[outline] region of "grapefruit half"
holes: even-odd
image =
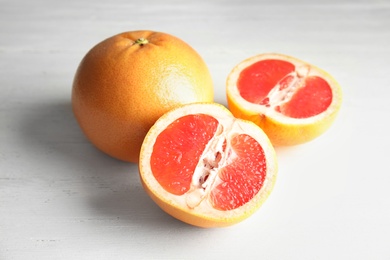
[[[277,172],[277,161],[273,147],[265,133],[257,126],[251,122],[235,118],[224,106],[214,103],[194,103],[174,109],[163,115],[151,128],[145,138],[141,148],[139,168],[141,181],[145,189],[152,199],[166,212],[176,218],[189,224],[202,227],[219,227],[232,225],[239,222],[253,214],[267,198],[273,188]]]
[[[337,115],[342,102],[342,94],[340,86],[333,77],[321,69],[299,59],[281,54],[261,54],[245,60],[235,66],[228,76],[226,89],[229,109],[236,117],[252,121],[263,129],[275,146],[296,145],[310,141],[322,134],[331,126]]]

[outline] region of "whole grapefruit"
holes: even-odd
[[[72,90],[72,106],[74,114],[82,130],[86,136],[97,148],[111,156],[118,159],[131,162],[138,162],[141,145],[145,136],[149,129],[161,115],[174,108],[188,103],[201,102],[212,102],[214,97],[213,84],[209,70],[201,56],[191,47],[181,39],[165,33],[149,31],[134,31],[117,34],[104,40],[93,47],[84,57],[81,61],[75,75]]]

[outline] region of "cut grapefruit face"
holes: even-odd
[[[142,184],[149,195],[162,209],[172,216],[189,224],[202,227],[220,227],[234,224],[248,217],[257,210],[269,195],[273,187],[277,172],[277,162],[273,147],[265,133],[257,126],[251,122],[234,118],[230,112],[223,106],[215,103],[195,103],[172,110],[161,117],[149,131],[142,145],[139,167]]]
[[[275,146],[284,145],[294,145],[304,143],[317,137],[326,131],[333,122],[340,108],[342,100],[342,95],[340,86],[328,73],[310,64],[292,57],[280,54],[261,54],[245,60],[237,65],[228,76],[226,89],[229,108],[235,117],[252,121],[263,129]]]

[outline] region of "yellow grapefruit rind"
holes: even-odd
[[[340,109],[342,101],[342,93],[341,88],[338,83],[330,74],[319,68],[308,63],[292,57],[280,54],[271,53],[269,54],[261,54],[247,59],[236,65],[230,73],[227,79],[226,88],[228,105],[229,109],[235,117],[251,121],[263,129],[268,136],[274,146],[287,146],[296,145],[308,142],[316,138],[325,132],[333,123]],[[267,109],[263,106],[251,103],[242,98],[236,85],[240,72],[248,66],[264,59],[279,59],[290,62],[295,65],[308,65],[312,76],[316,75],[326,80],[331,87],[333,96],[332,101],[327,110],[320,114],[309,118],[301,119],[290,118],[270,109]]]
[[[263,204],[270,194],[275,184],[278,168],[275,151],[267,136],[260,128],[251,122],[234,118],[230,112],[224,106],[214,103],[198,103],[196,104],[189,104],[173,110],[163,115],[154,125],[149,131],[141,148],[141,154],[139,168],[141,182],[147,193],[160,208],[170,215],[188,224],[204,228],[221,227],[231,226],[247,218],[251,215]],[[193,210],[186,206],[184,196],[177,196],[169,193],[156,181],[151,170],[150,163],[150,158],[155,140],[159,133],[163,130],[171,123],[178,118],[190,114],[198,114],[202,113],[214,116],[219,120],[238,120],[246,126],[245,130],[252,132],[257,132],[256,136],[250,135],[260,143],[264,150],[267,164],[267,173],[266,178],[262,187],[256,196],[250,201],[244,205],[236,209],[228,211],[220,211],[213,208],[208,203],[204,202]]]

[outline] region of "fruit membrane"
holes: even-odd
[[[201,226],[216,226],[232,224],[252,214],[260,205],[271,191],[277,173],[277,163],[273,148],[264,132],[253,123],[234,118],[229,111],[221,106],[213,104],[199,105],[190,105],[171,113],[165,119],[160,120],[151,128],[151,133],[144,142],[141,151],[140,171],[144,186],[153,199],[168,213],[188,223]],[[155,133],[158,128],[160,132]],[[150,139],[155,136],[155,140]]]

